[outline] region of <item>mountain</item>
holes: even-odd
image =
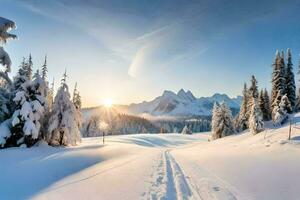
[[[127,109],[128,113],[136,115],[143,114],[149,114],[155,116],[210,116],[213,105],[216,102],[220,103],[224,102],[230,107],[234,114],[238,112],[242,99],[242,97],[240,96],[233,98],[228,97],[226,94],[221,94],[217,93],[210,97],[205,97],[197,98],[193,95],[191,91],[184,91],[182,88],[177,94],[171,91],[164,91],[162,95],[149,102],[144,101],[144,102],[136,104],[130,104]]]

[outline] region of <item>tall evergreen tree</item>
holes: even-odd
[[[32,78],[33,64],[32,57],[30,53],[28,60],[26,68],[26,76],[28,80],[31,80]]]
[[[276,125],[281,125],[287,121],[288,117],[288,113],[287,113],[291,108],[291,104],[287,96],[288,95],[283,95],[280,102],[277,106],[274,107],[272,115],[273,115],[273,123]]]
[[[14,78],[13,85],[13,89],[15,92],[16,93],[19,89],[23,83],[24,83],[28,80],[26,74],[26,66],[27,66],[25,58],[23,58],[23,59],[20,66],[19,67],[17,75]]]
[[[272,109],[281,102],[281,98],[285,93],[286,84],[285,77],[285,69],[284,58],[282,58],[277,49],[276,54],[275,61],[273,64],[272,83],[272,94],[271,105]]]
[[[80,129],[82,125],[81,108],[82,103],[81,101],[81,97],[78,90],[77,89],[77,83],[76,81],[74,89],[73,94],[72,100],[77,112],[77,119],[76,117],[78,126]]]
[[[65,72],[62,79],[61,85],[56,95],[53,106],[49,122],[48,134],[47,139],[50,145],[58,146],[59,145],[75,145],[81,141],[81,137],[79,129],[77,119],[78,121],[77,111],[72,101],[71,100],[69,90],[66,81],[67,74]]]
[[[252,102],[253,102],[251,109],[249,121],[249,128],[252,134],[256,134],[262,131],[264,126],[263,120],[262,118],[262,114],[260,108],[258,104],[257,99],[253,98]]]
[[[216,102],[214,105],[212,119],[212,137],[213,141],[215,139],[221,138],[226,136],[231,135],[235,133],[233,126],[233,122],[232,115],[231,111],[224,102],[219,106]]]
[[[42,66],[42,78],[45,82],[47,78],[47,71],[48,73],[47,64],[47,54],[45,57],[44,64]]]
[[[261,89],[259,93],[258,100],[258,106],[260,109],[261,110],[263,119],[265,120],[266,117],[265,116],[267,111],[265,109],[265,102],[264,95],[264,91]]]
[[[235,126],[236,131],[240,132],[241,131],[246,130],[248,127],[249,111],[248,107],[249,101],[249,93],[247,88],[247,84],[245,83],[244,82],[244,86],[242,94],[243,94],[243,99],[241,104],[239,113],[236,119]]]
[[[270,101],[268,93],[266,87],[264,90],[264,104],[265,102],[264,108],[264,112],[266,112],[262,114],[264,114],[264,120],[268,120],[267,121],[271,119],[270,103]]]
[[[77,83],[76,81],[74,89],[73,94],[72,100],[77,110],[81,110],[81,103],[82,105],[81,101],[81,97],[79,92],[77,88]]]
[[[38,139],[40,135],[40,129],[41,125],[40,122],[42,115],[43,117],[45,100],[43,92],[44,83],[38,72],[36,73],[33,81],[27,81],[21,85],[20,90],[16,94],[14,99],[13,99],[16,104],[16,109],[14,112],[12,119],[12,130],[11,128],[12,135],[9,141],[10,145],[17,146],[22,144],[26,144],[28,146],[32,146]]]
[[[285,75],[286,85],[286,91],[285,91],[288,98],[291,104],[292,110],[289,110],[288,113],[292,113],[294,109],[296,102],[296,89],[294,77],[293,68],[292,58],[291,51],[290,49],[287,49],[287,58],[286,71]]]
[[[253,99],[251,98],[257,99],[259,94],[258,92],[257,81],[254,75],[252,75],[251,80],[251,84],[249,90],[250,101],[251,100]]]

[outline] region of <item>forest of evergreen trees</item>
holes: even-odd
[[[287,49],[285,57],[283,50],[280,54],[278,50],[276,52],[275,59],[272,65],[272,77],[271,81],[272,85],[270,97],[266,88],[259,90],[257,81],[254,75],[251,78],[250,87],[248,88],[246,83],[244,84],[243,95],[243,99],[239,113],[234,120],[230,111],[224,103],[220,105],[216,104],[214,105],[212,119],[212,138],[215,139],[219,138],[249,129],[254,135],[264,130],[264,121],[272,120],[274,126],[279,126],[289,120],[289,114],[300,110],[300,97],[298,91],[298,97],[296,97],[296,89],[291,50]]]
[[[81,130],[83,137],[101,136],[104,131],[106,135],[118,135],[127,134],[150,133],[181,133],[185,126],[192,132],[204,132],[210,130],[210,117],[205,116],[201,117],[199,116],[192,119],[188,118],[180,118],[169,120],[165,119],[153,120],[149,120],[142,117],[125,114],[121,114],[116,111],[111,111],[114,112],[109,114],[105,113],[105,114],[99,111],[99,113],[92,115],[86,119],[83,123]]]
[[[42,139],[50,145],[56,146],[59,145],[74,145],[81,140],[81,135],[79,130],[81,126],[81,116],[80,112],[81,106],[81,98],[75,86],[72,99],[66,80],[67,76],[66,71],[63,75],[60,86],[54,98],[54,81],[50,87],[47,77],[48,70],[46,57],[43,65],[33,73],[33,59],[31,55],[26,59],[24,58],[19,67],[17,74],[10,78],[11,69],[11,60],[7,52],[1,46],[0,51],[0,63],[5,68],[0,73],[1,80],[0,85],[0,148],[20,146],[24,146],[28,147],[32,146]],[[0,42],[6,43],[8,39],[13,39],[17,36],[7,33],[8,30],[16,27],[15,23],[4,18],[0,18]]]

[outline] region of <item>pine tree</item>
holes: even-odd
[[[231,111],[224,102],[220,105],[220,106],[215,103],[213,109],[212,114],[213,112],[212,119],[212,139],[216,139],[224,137],[230,135],[234,134],[233,122],[232,115]]]
[[[286,83],[285,76],[285,69],[284,58],[283,58],[280,56],[278,51],[276,51],[276,54],[275,61],[273,64],[272,83],[272,94],[271,105],[272,109],[277,105],[278,105],[281,99],[277,99],[277,98],[281,98],[285,93],[285,88]],[[278,94],[279,93],[281,94]]]
[[[33,64],[32,57],[30,53],[29,57],[26,67],[26,71],[25,69],[27,79],[29,80],[33,79],[32,78]]]
[[[10,132],[11,124],[11,119],[8,119],[11,117],[13,104],[12,101],[12,97],[13,97],[11,92],[12,88],[12,81],[8,75],[11,71],[11,65],[12,63],[9,55],[4,49],[1,45],[0,48],[0,65],[4,65],[4,71],[0,70],[0,79],[1,77],[0,84],[0,148],[4,147],[6,144],[7,140],[11,135],[11,130]],[[0,17],[0,43],[6,43],[8,39],[14,39],[18,36],[8,33],[9,31],[10,30],[16,28],[16,24],[13,21]]]
[[[81,109],[81,97],[78,90],[77,89],[77,83],[76,81],[74,89],[73,94],[72,100],[77,112],[77,120],[76,118],[78,126],[80,129],[82,125]]]
[[[259,94],[258,93],[257,81],[254,75],[252,75],[251,80],[251,85],[249,89],[250,102],[252,99],[251,97],[254,97],[252,98],[257,99]]]
[[[188,127],[186,124],[182,130],[181,134],[192,134],[192,132]]]
[[[14,78],[13,85],[13,89],[15,92],[16,93],[20,89],[22,84],[26,82],[28,80],[26,74],[26,61],[24,57],[22,62],[20,66],[19,67],[17,75]]]
[[[38,139],[40,135],[40,126],[41,128],[40,120],[44,112],[44,108],[45,100],[43,92],[44,83],[38,73],[36,73],[33,81],[27,81],[21,85],[20,90],[15,94],[15,98],[13,99],[16,104],[16,109],[12,117],[12,128],[11,130],[12,134],[10,142],[13,146],[16,146],[24,144],[29,147],[33,145]]]
[[[68,87],[66,83],[66,79],[67,75],[65,71],[61,84],[61,85],[55,97],[54,103],[49,122],[49,126],[48,130],[49,134],[47,138],[49,144],[54,146],[63,145],[67,146],[68,145],[75,145],[81,141],[81,137],[79,129],[77,122],[77,118],[78,118],[76,109],[73,103],[70,98],[70,95]]]
[[[249,121],[249,128],[252,134],[256,134],[262,131],[264,126],[263,120],[262,118],[262,114],[257,101],[256,99],[252,97],[253,98],[252,101],[253,103],[251,109]]]
[[[292,58],[290,49],[287,49],[287,59],[286,72],[285,76],[286,84],[286,93],[289,100],[291,104],[292,109],[288,111],[288,113],[292,113],[294,109],[296,102],[296,89],[294,77],[293,68]]]
[[[47,97],[48,106],[50,111],[52,110],[54,98],[54,78],[51,84],[51,88],[49,90]]]
[[[16,35],[8,33],[11,29],[15,29],[16,27],[16,26],[15,22],[12,21],[5,18],[0,17],[0,43],[6,43],[8,39],[16,39],[17,37]],[[0,64],[6,67],[5,72],[0,74],[1,77],[6,79],[7,77],[8,79],[7,73],[11,72],[11,60],[9,55],[4,49],[1,45],[0,48]]]
[[[266,88],[265,87],[264,94],[264,104],[265,102],[264,109],[264,114],[263,112],[264,116],[264,120],[268,121],[269,120],[271,119],[270,103],[270,101],[268,93]]]
[[[76,81],[74,89],[73,94],[72,100],[77,110],[81,110],[81,103],[82,105],[81,101],[81,97],[79,91],[77,89],[77,83]]]
[[[48,73],[47,64],[47,54],[45,57],[44,64],[42,66],[42,78],[45,82],[47,78],[47,71]]]
[[[292,109],[291,108],[291,104],[287,96],[288,95],[284,95],[281,99],[281,100],[278,106],[275,106],[272,113],[274,117],[273,118],[273,123],[276,125],[280,125],[286,122],[288,118],[288,110]]]
[[[235,125],[235,129],[239,132],[247,129],[248,127],[249,112],[248,108],[249,98],[249,91],[248,91],[246,83],[244,83],[244,88],[242,94],[243,92],[243,98],[240,109],[239,113],[236,119]]]
[[[265,105],[264,92],[265,91],[261,90],[258,97],[258,106],[260,109],[262,113],[262,116],[264,120],[268,120],[266,119],[267,117],[267,111],[265,109]]]

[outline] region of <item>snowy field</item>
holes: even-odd
[[[106,144],[102,146],[102,138],[88,138],[83,140],[82,144],[76,147],[62,148],[55,148],[40,144],[40,146],[26,149],[14,148],[0,150],[0,170],[1,174],[0,193],[0,199],[103,199],[107,200],[158,199],[219,199],[223,200],[230,199],[299,199],[300,178],[300,125],[295,124],[292,128],[292,140],[287,141],[288,133],[288,126],[275,129],[270,128],[263,132],[254,136],[247,132],[210,142],[207,133],[190,135],[170,134],[159,134],[155,135],[145,134],[107,137]],[[295,120],[300,121],[297,116]]]

